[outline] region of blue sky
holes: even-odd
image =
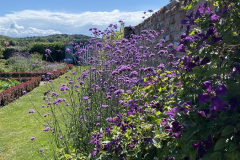
[[[100,29],[105,29],[110,23],[116,24],[119,20],[123,20],[125,24],[134,26],[143,21],[142,16],[144,16],[143,11],[147,11],[149,9],[157,10],[169,3],[169,0],[123,0],[119,1],[111,0],[5,0],[1,2],[0,9],[0,34],[15,37],[40,36],[54,34],[83,34],[88,35],[92,34],[87,30],[92,27],[96,27]]]

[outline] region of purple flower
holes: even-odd
[[[45,131],[45,132],[50,130],[50,127],[46,127],[46,128],[42,130]]]
[[[41,152],[41,153],[45,151],[41,148],[40,150],[39,148],[39,152]]]
[[[67,53],[71,52],[71,49],[67,48],[66,47],[65,53]]]
[[[208,93],[202,93],[198,94],[198,98],[200,103],[203,104],[207,102],[209,100],[211,100],[211,109],[215,111],[218,111],[223,110],[224,106],[225,108],[225,104],[224,100],[223,100],[218,96],[220,95],[224,95],[228,93],[228,92],[227,88],[223,85],[219,85],[219,87],[215,90],[214,91],[214,87],[213,87],[211,82],[210,81],[206,81],[202,83],[204,84],[203,85],[207,92]]]
[[[185,49],[183,44],[180,44],[177,48],[176,50],[180,52],[185,52]]]
[[[108,108],[108,105],[103,105],[99,108]]]
[[[202,116],[206,118],[210,118],[214,113],[213,110],[211,113],[209,109],[205,109],[197,112],[202,115]]]
[[[24,91],[22,93],[23,95],[27,93],[28,92]]]
[[[97,123],[96,126],[100,126],[100,123]]]
[[[211,148],[213,142],[212,141],[212,137],[209,135],[207,139],[199,141],[196,143],[192,144],[192,147],[195,149],[199,148],[198,149],[198,153],[199,157],[203,157],[203,156],[206,152],[205,150],[209,149],[210,148]]]
[[[62,136],[58,137],[61,139],[64,137]]]
[[[46,49],[45,52],[49,54],[51,53],[51,50],[50,49]]]
[[[31,109],[27,112],[30,114],[36,112],[32,109]]]
[[[219,16],[213,15],[211,17],[211,22],[216,23],[217,23],[220,18]]]
[[[116,95],[120,95],[124,93],[124,90],[122,89],[118,89],[120,90],[117,90],[113,93]]]
[[[35,139],[35,137],[31,137],[31,140],[34,141]]]
[[[208,37],[215,34],[217,31],[215,27],[213,26],[209,27],[209,28],[206,35]]]
[[[132,71],[129,75],[129,77],[134,77],[138,76],[138,72],[136,71]]]
[[[85,101],[86,101],[90,98],[87,96],[82,99]]]

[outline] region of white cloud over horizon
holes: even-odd
[[[133,26],[138,24],[142,21],[143,11],[133,12],[122,12],[118,10],[114,10],[110,12],[86,12],[75,14],[71,13],[59,12],[54,12],[43,10],[39,11],[35,10],[24,10],[22,11],[13,13],[4,15],[5,16],[0,16],[0,34],[3,35],[14,37],[38,36],[42,36],[54,34],[81,34],[88,35],[92,34],[88,30],[89,28],[96,27],[99,29],[103,30],[110,24],[117,24],[120,19],[125,22],[126,26],[131,25]]]

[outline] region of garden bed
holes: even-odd
[[[1,78],[11,77],[12,78],[16,80],[20,80],[24,82],[13,87],[7,89],[1,92],[0,93],[0,106],[3,106],[13,101],[21,96],[22,96],[24,91],[28,92],[32,90],[36,87],[39,86],[41,80],[47,80],[45,79],[51,80],[49,79],[54,79],[67,72],[68,70],[73,68],[73,65],[71,64],[67,64],[66,66],[53,72],[41,73],[27,73],[23,72],[15,73],[4,73],[0,74]]]
[[[17,79],[12,79],[6,78],[8,79],[2,78],[0,80],[0,92],[7,89],[12,87],[20,83],[21,82],[17,81]]]
[[[30,77],[43,77],[42,79],[43,81],[43,78],[48,76],[49,74],[51,79],[57,78],[58,76],[64,74],[62,73],[66,73],[68,69],[72,69],[73,67],[73,65],[71,64],[67,64],[66,66],[53,72],[54,71],[50,72],[10,72],[0,73],[0,77],[3,78],[13,78]]]
[[[25,78],[28,79],[27,81],[10,88],[7,89],[1,92],[0,93],[0,106],[3,106],[8,104],[21,96],[22,96],[25,91],[28,92],[32,90],[38,86],[39,86],[41,79],[41,77],[33,77],[29,78]]]

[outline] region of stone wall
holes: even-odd
[[[140,35],[141,30],[155,30],[159,32],[161,32],[161,30],[164,30],[164,34],[158,37],[153,41],[153,45],[157,44],[158,43],[160,39],[164,39],[167,43],[173,43],[175,49],[176,49],[179,43],[182,33],[184,33],[186,29],[186,25],[181,25],[181,20],[186,19],[186,15],[189,15],[192,11],[195,13],[197,9],[197,6],[201,3],[205,2],[205,0],[200,0],[199,4],[197,5],[192,9],[187,11],[182,9],[181,8],[181,3],[175,0],[174,0],[159,10],[151,16],[143,21],[143,22],[135,26],[135,30],[132,30],[131,27],[125,27],[124,32],[124,37],[127,38],[132,34]],[[211,5],[211,8],[213,8],[213,5]]]

